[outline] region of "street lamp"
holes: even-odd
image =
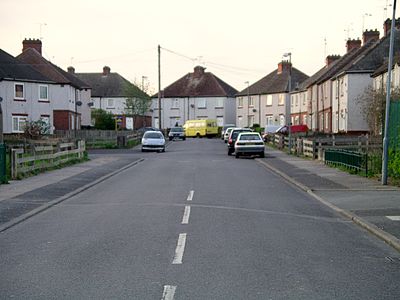
[[[287,119],[286,117],[286,122],[288,125],[289,145],[289,154],[291,154],[292,143],[291,136],[291,124],[292,126],[291,119],[291,98],[290,94],[292,87],[291,80],[292,82],[292,69],[291,58],[292,54],[289,52],[283,54],[283,57],[289,57],[289,69],[288,88],[288,95],[289,93],[288,100],[288,104],[286,109]]]
[[[249,110],[250,102],[249,87],[249,81],[246,81],[245,84],[247,84],[247,127],[251,128],[250,127],[250,119]]]
[[[77,127],[78,123],[77,120],[78,122],[77,118],[78,120],[77,115],[77,107],[82,105],[82,102],[80,101],[75,101],[75,116],[74,120],[75,122],[74,126],[75,124],[74,129],[74,136],[76,139]]]

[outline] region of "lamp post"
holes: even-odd
[[[1,103],[3,99],[4,98],[0,97],[0,144],[2,144],[4,139],[3,138],[3,118],[2,107]]]
[[[393,0],[393,14],[391,26],[390,41],[389,51],[388,72],[386,86],[386,96],[385,119],[384,134],[383,143],[382,166],[382,177],[381,181],[382,185],[387,185],[388,169],[388,156],[389,138],[388,134],[389,124],[390,100],[391,92],[391,77],[393,62],[394,32],[395,34],[394,30],[396,21],[395,17],[396,7],[396,0]]]
[[[77,129],[78,123],[77,107],[82,105],[82,102],[80,101],[75,101],[75,111],[74,122],[75,120],[74,125],[74,137],[76,138]]]
[[[292,78],[292,73],[291,56],[292,56],[291,52],[289,52],[283,54],[283,57],[289,57],[289,69],[288,88],[288,92],[289,94],[288,99],[288,103],[286,111],[287,115],[288,115],[287,120],[288,129],[289,143],[288,148],[289,146],[289,154],[291,154],[292,143],[291,136],[291,124],[292,126],[291,119],[291,98],[290,93],[292,88],[291,85]]]
[[[246,81],[245,84],[247,84],[247,127],[251,128],[250,127],[250,119],[249,110],[250,102],[249,87],[249,81]]]

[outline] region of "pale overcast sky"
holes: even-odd
[[[163,49],[161,55],[162,89],[191,71],[194,66],[200,64],[238,90],[246,88],[245,80],[253,83],[274,70],[285,52],[292,52],[292,65],[310,76],[323,66],[327,54],[345,54],[345,39],[361,37],[363,24],[365,29],[378,29],[382,33],[383,19],[392,15],[392,7],[388,5],[394,0],[337,0],[333,1],[315,0],[288,0],[284,1],[254,0],[241,1],[233,0],[142,0],[0,0],[0,25],[1,49],[15,56],[21,53],[23,38],[42,38],[44,57],[66,70],[71,65],[79,72],[101,72],[104,65],[131,81],[141,82],[142,76],[146,76],[154,90],[158,90],[157,63],[157,45],[179,54],[175,54]]]

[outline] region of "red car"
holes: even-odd
[[[309,129],[307,125],[292,125],[291,124],[290,129],[291,134],[302,133],[306,133],[310,130]],[[288,127],[286,124],[285,126],[283,126],[275,132],[279,133],[284,134],[289,134]]]

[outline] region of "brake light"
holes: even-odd
[[[230,138],[228,142],[230,144],[232,144],[232,139]]]

